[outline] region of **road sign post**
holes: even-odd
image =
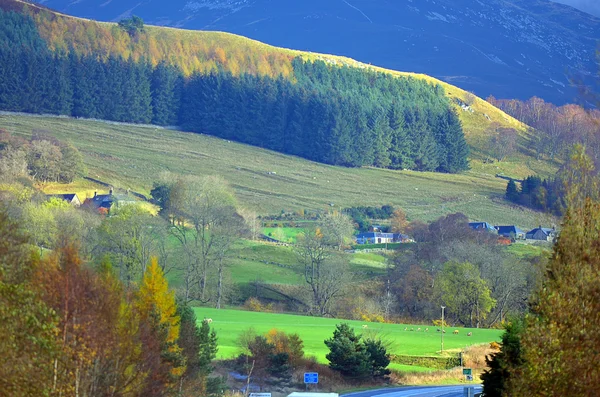
[[[304,382],[306,386],[306,390],[308,390],[309,386],[309,384],[318,384],[318,380],[319,378],[318,373],[314,372],[307,372],[309,373],[304,373]]]
[[[463,375],[465,376],[465,380],[468,381],[473,381],[473,379],[472,368],[463,368]]]

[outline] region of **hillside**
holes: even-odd
[[[405,209],[410,219],[431,220],[451,212],[463,212],[472,219],[494,223],[514,223],[524,227],[532,227],[545,222],[542,214],[511,205],[503,199],[507,181],[493,177],[497,166],[483,163],[474,170],[455,175],[424,172],[399,171],[371,168],[346,168],[325,165],[278,153],[199,134],[188,134],[152,126],[140,126],[62,118],[2,114],[0,118],[0,127],[18,135],[27,136],[35,130],[44,130],[62,140],[69,140],[83,153],[89,176],[103,180],[120,187],[148,193],[161,171],[169,171],[180,174],[209,175],[221,175],[233,186],[241,204],[255,209],[261,214],[275,214],[284,210],[337,208],[350,206],[395,204]],[[529,167],[543,173],[549,172],[544,163],[531,160]],[[529,168],[516,162],[506,162],[513,172]]]
[[[18,0],[0,0],[0,9],[29,13],[35,17],[36,30],[41,37],[41,45],[47,46],[52,50],[64,52],[72,48],[78,54],[94,54],[106,57],[113,55],[149,60],[153,65],[165,60],[181,69],[185,73],[214,71],[217,67],[234,75],[241,72],[263,76],[282,76],[294,79],[293,61],[298,58],[310,61],[321,60],[330,65],[376,70],[388,74],[421,79],[433,84],[439,84],[455,108],[462,123],[466,139],[471,148],[471,168],[478,170],[485,169],[489,172],[504,172],[512,176],[525,176],[541,170],[550,174],[557,165],[545,164],[532,164],[530,153],[524,148],[528,138],[521,123],[478,98],[469,98],[466,91],[425,75],[393,71],[360,63],[348,58],[283,49],[270,46],[238,36],[216,32],[199,32],[146,26],[144,32],[132,38],[115,24],[103,23],[65,16]],[[497,164],[493,167],[481,165],[481,161],[489,157],[488,149],[490,138],[488,127],[493,123],[520,130],[519,153],[513,156],[510,163]],[[459,105],[469,101],[474,100],[469,110],[463,110]],[[21,41],[23,37],[11,37],[9,33],[8,42]],[[18,108],[12,110],[32,111]],[[36,97],[28,94],[25,98]],[[3,90],[0,83],[0,95]]]
[[[42,4],[72,15],[106,21],[117,21],[132,14],[140,16],[148,23],[173,27],[231,32],[279,46],[328,53],[343,54],[368,63],[381,65],[391,69],[423,72],[473,91],[484,98],[491,94],[497,97],[526,99],[535,95],[558,104],[573,101],[578,92],[568,79],[575,77],[591,77],[596,74],[595,53],[596,43],[600,36],[600,19],[570,7],[547,0],[488,0],[484,1],[462,0],[359,0],[335,1],[205,0],[201,1],[175,0],[171,2],[126,0],[107,2],[103,0],[40,0]]]
[[[162,61],[167,61],[179,67],[186,76],[194,72],[204,72],[214,70],[218,67],[235,75],[241,72],[272,77],[280,75],[289,78],[293,78],[292,60],[298,57],[312,61],[319,59],[340,66],[345,65],[362,69],[369,68],[400,76],[411,76],[441,85],[449,98],[466,102],[466,92],[458,88],[425,75],[399,72],[373,67],[348,58],[291,50],[269,46],[253,40],[227,33],[191,31],[147,26],[144,32],[135,37],[131,37],[113,23],[103,23],[66,16],[17,0],[0,0],[0,8],[32,14],[41,37],[46,45],[53,51],[68,51],[73,48],[76,53],[85,55],[94,54],[104,56],[117,55],[136,60],[145,59],[155,65]],[[481,158],[486,149],[487,137],[483,133],[492,122],[497,122],[503,125],[521,128],[520,123],[483,101],[476,99],[472,107],[475,112],[464,111],[453,101],[463,124],[466,137],[474,150],[474,158]]]

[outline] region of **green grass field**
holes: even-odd
[[[230,254],[229,265],[226,272],[230,275],[231,281],[238,284],[251,283],[257,280],[267,284],[274,284],[295,285],[304,283],[303,270],[294,251],[293,247],[280,246],[255,241],[241,240],[234,245]],[[370,279],[375,276],[385,274],[386,268],[386,258],[382,255],[370,253],[354,253],[352,254],[344,254],[349,264],[350,269],[356,276],[358,280]],[[179,287],[182,282],[180,271],[174,270],[166,274],[171,287]],[[176,244],[174,238],[171,238],[172,244]]]
[[[276,239],[280,241],[286,242],[295,243],[299,234],[304,233],[305,229],[303,228],[282,227],[276,228],[278,227],[264,227],[263,230],[263,234]],[[277,238],[281,236],[283,238]]]
[[[285,210],[342,208],[351,206],[392,204],[404,208],[410,220],[430,221],[448,213],[463,211],[471,220],[513,224],[526,228],[545,223],[539,213],[511,205],[503,199],[507,181],[493,177],[498,170],[489,164],[474,166],[472,171],[456,175],[366,168],[352,169],[325,165],[282,154],[203,135],[186,133],[153,127],[136,126],[60,118],[6,115],[0,115],[0,127],[14,134],[28,136],[35,130],[45,130],[60,139],[70,141],[83,153],[89,176],[106,181],[117,187],[127,188],[147,194],[162,171],[170,171],[178,174],[209,175],[221,175],[233,186],[241,205],[257,210],[260,214],[275,214]],[[542,169],[546,163],[540,162]]]
[[[310,356],[315,356],[319,362],[326,363],[327,348],[324,344],[324,340],[331,337],[337,323],[346,322],[355,328],[357,333],[370,334],[380,336],[390,343],[389,352],[393,354],[423,356],[431,356],[439,354],[440,346],[440,333],[435,332],[436,327],[428,325],[415,325],[414,329],[429,327],[430,332],[404,331],[404,328],[411,325],[399,324],[390,324],[368,323],[356,321],[289,315],[205,308],[194,308],[195,312],[198,319],[211,318],[219,339],[219,350],[218,357],[224,359],[232,357],[240,353],[236,341],[241,333],[251,327],[259,334],[263,334],[274,328],[290,333],[297,333],[304,342],[305,355]],[[476,344],[488,343],[500,339],[501,330],[451,328],[444,336],[444,350],[458,350]],[[427,370],[421,367],[392,366],[397,369]],[[455,329],[459,330],[459,335],[453,335],[451,331]],[[473,332],[473,337],[466,336],[467,332]],[[362,324],[367,324],[369,328],[363,329]]]

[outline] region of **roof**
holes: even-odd
[[[545,235],[549,235],[555,232],[555,230],[551,228],[547,228],[539,227],[534,229],[533,229],[527,233],[528,235],[537,233],[538,231],[542,231]]]
[[[364,232],[366,233],[361,233],[356,236],[356,238],[388,238],[393,239],[404,238],[408,238],[408,236],[403,234],[397,233],[392,233],[370,232]]]
[[[499,234],[507,234],[505,235],[512,234],[516,234],[514,235],[520,234],[524,234],[525,232],[521,229],[516,226],[512,225],[510,226],[497,226],[495,227],[498,231]]]
[[[496,229],[490,224],[486,222],[469,222],[469,227],[475,230],[485,230],[496,231]]]
[[[76,193],[71,193],[67,194],[55,194],[47,195],[47,197],[51,198],[53,197],[62,199],[66,201],[73,201],[76,197],[78,198]]]

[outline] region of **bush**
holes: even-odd
[[[266,305],[262,303],[259,299],[254,297],[249,297],[245,302],[243,306],[245,308],[250,311],[259,312],[267,312],[269,313],[274,311],[274,307],[273,303],[266,304]]]
[[[398,364],[419,366],[438,369],[442,370],[451,369],[460,366],[460,356],[445,357],[425,356],[415,356],[395,355],[391,355],[391,362]]]
[[[287,334],[284,332],[273,328],[265,335],[268,342],[274,345],[276,355],[277,354],[287,354],[287,360],[292,368],[298,368],[301,361],[304,356],[303,346],[303,342],[298,334]]]

